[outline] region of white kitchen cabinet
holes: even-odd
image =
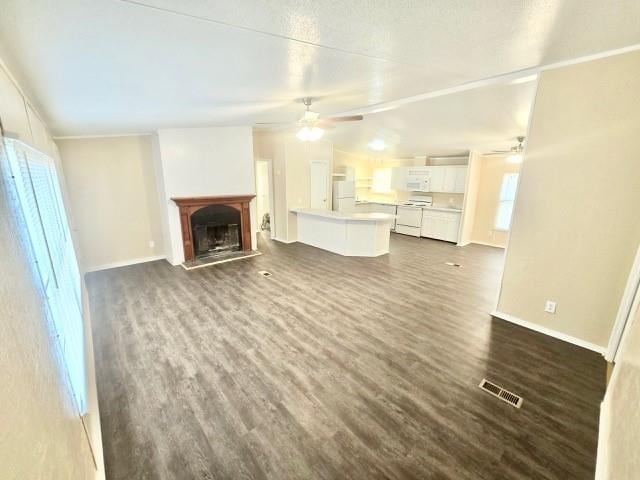
[[[454,167],[444,167],[444,176],[443,189],[440,191],[447,193],[451,193],[455,192],[456,178],[458,169]]]
[[[431,192],[436,193],[463,193],[465,192],[467,165],[456,165],[454,166],[433,166],[429,167],[431,172]]]
[[[391,189],[395,190],[399,190],[403,191],[406,190],[407,167],[393,167],[391,175]]]
[[[458,167],[452,167],[452,169],[455,168],[455,177],[453,193],[465,193],[466,183],[467,170],[468,170],[467,166],[460,166]]]
[[[4,70],[0,67],[0,117],[5,133],[26,143],[31,143],[32,139],[24,100],[21,94]]]
[[[415,227],[397,224],[396,225],[396,230],[395,228],[396,233],[400,233],[400,234],[412,236],[416,237],[420,237],[420,233],[421,231],[419,227]]]
[[[421,236],[431,238],[453,242],[457,242],[461,216],[460,212],[447,212],[424,209],[422,215]]]
[[[467,165],[450,165],[448,166],[433,166],[411,167],[395,167],[392,169],[391,184],[391,188],[395,190],[407,190],[407,178],[410,173],[415,174],[429,172],[430,176],[430,184],[429,191],[435,193],[465,193]]]
[[[445,171],[447,167],[443,166],[433,166],[429,168],[431,172],[431,192],[444,192],[445,176]]]

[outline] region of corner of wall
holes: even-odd
[[[162,163],[159,136],[157,131],[152,134],[152,147],[153,167],[157,193],[157,199],[159,208],[163,246],[163,252],[168,261],[173,264],[173,256],[171,246],[171,242],[168,219],[168,208]]]

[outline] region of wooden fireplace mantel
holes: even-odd
[[[225,205],[234,208],[240,212],[241,216],[241,224],[242,246],[243,250],[251,250],[252,246],[251,241],[251,229],[249,203],[256,195],[228,195],[224,196],[181,197],[171,198],[179,207],[180,220],[181,226],[185,261],[191,261],[195,260],[195,251],[193,243],[193,238],[191,220],[191,216],[197,211],[210,205]]]

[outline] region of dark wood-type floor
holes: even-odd
[[[604,392],[605,364],[599,355],[489,317],[503,258],[500,250],[474,245],[461,248],[442,242],[392,235],[391,254],[375,259],[342,257],[304,245],[260,241],[261,256],[186,272],[161,261],[88,274],[93,318],[99,397],[108,480],[164,479],[592,479],[594,471],[599,403]],[[483,376],[525,397],[520,411],[478,389]],[[259,269],[274,273],[269,279],[258,275]],[[460,268],[445,265],[447,261],[460,262]]]

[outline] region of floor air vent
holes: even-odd
[[[259,271],[258,273],[263,276],[265,277],[269,277],[273,275],[269,272],[267,271]]]
[[[519,396],[500,387],[485,379],[483,379],[480,383],[479,387],[482,389],[517,408],[520,408],[523,402],[523,398]]]

